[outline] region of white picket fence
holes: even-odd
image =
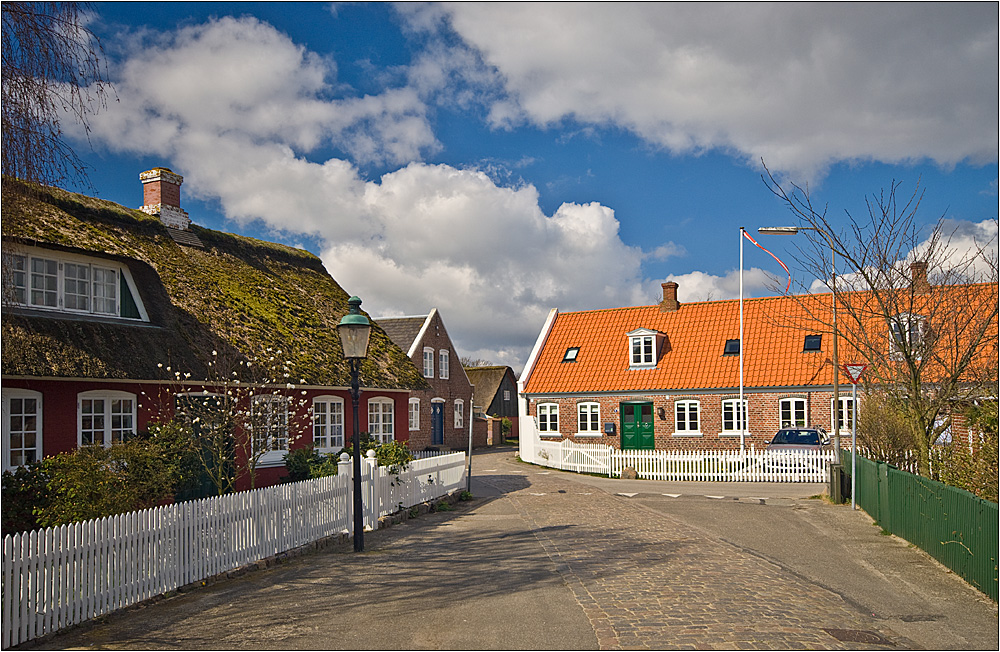
[[[639,478],[666,481],[741,481],[764,482],[828,482],[828,464],[835,460],[835,452],[831,450],[803,451],[758,451],[751,448],[744,451],[713,450],[691,451],[643,450],[620,450],[608,445],[575,443],[568,440],[550,441],[522,442],[520,453],[522,460],[557,469],[588,473],[606,474],[612,477],[620,477],[624,468],[634,468]]]
[[[2,640],[4,649],[198,581],[327,537],[353,531],[352,475],[350,462],[340,463],[339,475],[155,508],[4,537],[2,568]],[[465,488],[466,461],[464,452],[411,461],[407,469],[395,477],[369,457],[361,466],[365,529],[377,527],[379,517]]]

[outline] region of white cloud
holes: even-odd
[[[678,283],[678,300],[683,303],[739,298],[740,274],[739,269],[733,269],[723,276],[713,275],[698,271],[680,275],[668,275],[667,280]],[[775,289],[784,290],[784,279],[778,279],[773,275],[758,268],[750,268],[743,271],[744,296],[748,298],[758,296],[774,294]]]
[[[407,12],[414,24],[428,30],[445,20],[505,81],[509,97],[496,100],[489,116],[496,126],[507,127],[524,120],[544,127],[569,119],[591,124],[624,126],[650,142],[682,154],[716,148],[732,151],[756,164],[762,156],[773,170],[791,172],[800,178],[820,175],[831,162],[846,160],[901,162],[930,159],[945,167],[966,160],[979,163],[996,161],[998,72],[996,11],[990,4],[955,4],[633,3],[516,4],[450,3],[434,7],[418,6]]]
[[[653,302],[641,292],[640,266],[644,253],[622,243],[613,209],[597,204],[563,204],[551,215],[541,211],[537,189],[530,185],[500,187],[484,172],[411,161],[437,146],[421,99],[437,82],[420,72],[425,88],[390,89],[374,97],[338,99],[330,97],[335,65],[306,51],[270,26],[251,18],[224,18],[156,37],[156,47],[138,47],[122,66],[116,86],[119,101],[92,119],[93,140],[111,149],[164,157],[185,179],[185,194],[218,201],[227,217],[242,223],[260,220],[270,228],[290,234],[310,234],[320,239],[324,264],[342,286],[365,300],[365,309],[375,316],[422,314],[438,307],[459,350],[520,368],[549,308],[576,309]],[[385,159],[409,163],[373,182],[361,178],[355,163],[340,159],[312,160],[306,156],[329,141],[351,153],[354,161]]]

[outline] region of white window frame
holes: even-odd
[[[43,395],[38,391],[15,388],[5,388],[0,391],[2,395],[2,448],[3,462],[2,466],[4,471],[12,471],[25,464],[19,463],[15,464],[12,459],[15,450],[23,453],[34,450],[33,459],[25,460],[26,463],[41,460],[43,453]],[[30,414],[23,411],[25,401],[35,401],[34,422],[34,431],[27,429],[23,420],[16,434],[13,426],[15,417],[25,417]],[[30,432],[34,433],[34,447],[25,446],[23,436]],[[12,447],[14,434],[22,435],[21,445],[16,448]],[[15,416],[12,409],[12,402],[21,402],[21,412]]]
[[[749,428],[747,427],[748,401],[745,397],[742,402],[742,410],[737,409],[740,402],[739,398],[733,398],[723,399],[721,403],[721,415],[722,417],[720,434],[729,435],[738,435],[742,433],[749,435]],[[726,428],[728,419],[730,427]],[[730,414],[727,420],[727,410]]]
[[[907,313],[902,313],[893,317],[889,320],[890,334],[892,345],[892,351],[897,355],[902,355],[907,351],[912,358],[921,359],[921,351],[924,345],[926,336],[926,317],[917,314]],[[905,335],[903,332],[905,327]]]
[[[830,399],[831,409],[831,413],[836,419],[836,423],[831,422],[832,431],[836,432],[838,426],[843,425],[840,429],[841,434],[851,434],[852,430],[853,416],[853,396],[839,396],[840,406],[840,411],[837,415],[833,410],[833,398]]]
[[[600,403],[591,401],[577,403],[577,434],[581,436],[601,436]]]
[[[122,281],[127,286],[138,311],[140,321],[149,321],[148,315],[127,266],[104,260],[32,247],[3,252],[5,272],[9,268],[10,274],[4,274],[5,291],[9,282],[10,294],[14,304],[32,309],[135,320],[121,315],[122,303],[119,288]],[[36,262],[50,268],[35,272]],[[86,272],[82,275],[74,275],[69,271],[77,268]],[[73,296],[81,299],[81,304],[71,306]],[[115,278],[111,281],[106,280],[108,272]],[[79,291],[81,283],[86,288],[84,292]],[[96,280],[103,276],[102,282]]]
[[[639,328],[626,334],[629,343],[628,358],[630,365],[630,369],[652,369],[656,367],[661,341],[663,334],[647,328]]]
[[[439,379],[450,379],[450,355],[448,350],[442,348],[438,353]]]
[[[674,401],[674,435],[687,436],[698,436],[702,434],[701,431],[700,401],[692,399],[683,399]]]
[[[461,399],[455,399],[453,413],[453,418],[454,428],[464,428],[464,401]]]
[[[280,394],[259,394],[251,397],[250,418],[250,433],[252,450],[258,466],[282,464],[284,455],[289,451],[289,426],[290,398]]]
[[[411,397],[408,402],[408,427],[410,431],[418,431],[420,428],[420,399],[418,398]]]
[[[316,396],[312,404],[312,423],[313,445],[316,450],[324,453],[337,452],[345,447],[345,402],[342,397],[330,395]],[[325,441],[327,445],[322,445],[317,441]]]
[[[394,440],[394,411],[395,403],[391,398],[383,397],[374,397],[368,400],[368,433],[380,443],[387,443]]]
[[[126,435],[136,433],[136,394],[114,390],[90,390],[77,394],[77,443],[79,447],[90,445],[101,445],[107,448],[115,442],[121,442]],[[85,431],[89,434],[88,441],[84,441],[85,425],[90,425]],[[101,402],[99,413],[95,411],[97,401]],[[100,431],[100,442],[94,435]],[[97,426],[96,421],[100,421],[100,427]]]
[[[434,362],[435,350],[431,347],[425,347],[423,350],[423,376],[426,378],[434,378]]]
[[[779,428],[786,428],[807,427],[809,418],[807,400],[802,397],[787,397],[779,400]],[[801,413],[801,422],[797,419]],[[786,411],[790,418],[786,419]]]
[[[545,436],[554,436],[559,435],[559,404],[551,402],[537,404],[536,410],[539,433]]]

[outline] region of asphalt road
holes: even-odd
[[[997,606],[905,541],[882,535],[865,514],[815,498],[817,486],[625,482],[557,472],[516,462],[511,449],[474,456],[473,501],[366,535],[366,552],[358,555],[347,547],[319,552],[114,615],[25,647],[46,649],[997,649]]]

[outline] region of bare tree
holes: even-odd
[[[89,132],[88,116],[104,105],[109,87],[100,40],[85,26],[86,4],[71,2],[4,2],[2,8],[2,171],[5,184],[13,178],[44,185],[59,185],[71,177],[87,183],[86,166],[65,140],[61,125],[63,113],[69,114]]]
[[[997,236],[957,246],[956,232],[942,218],[924,233],[916,217],[923,194],[918,186],[910,196],[900,195],[897,181],[877,195],[866,198],[867,214],[859,219],[848,212],[844,229],[828,217],[826,209],[813,206],[807,188],[792,184],[783,186],[768,172],[762,177],[771,191],[784,202],[806,231],[808,244],[797,248],[796,262],[808,275],[819,280],[832,295],[838,315],[837,333],[842,344],[840,362],[866,362],[865,385],[884,394],[901,411],[910,427],[920,475],[929,475],[929,452],[932,445],[951,426],[952,416],[976,399],[996,395],[998,358]],[[798,295],[808,318],[833,330],[831,301],[807,295]],[[840,276],[831,276],[831,255],[835,255]]]

